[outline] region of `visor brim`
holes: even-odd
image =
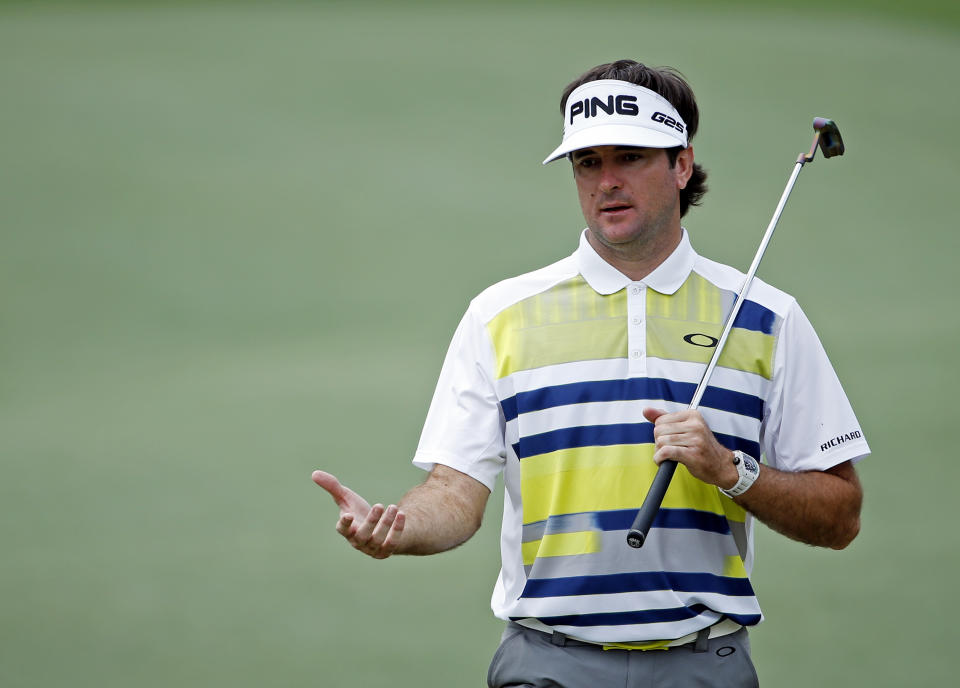
[[[542,162],[543,166],[578,150],[600,146],[623,146],[659,148],[687,147],[685,137],[678,132],[676,136],[663,132],[634,125],[624,125],[606,124],[592,127],[576,132],[567,138]]]

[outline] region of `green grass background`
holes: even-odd
[[[422,476],[409,463],[449,337],[469,299],[493,281],[549,263],[573,250],[582,221],[567,168],[539,164],[559,138],[558,94],[567,81],[594,64],[625,56],[681,68],[696,89],[703,115],[695,152],[711,173],[707,203],[685,219],[700,252],[746,268],[796,158],[809,146],[814,115],[837,119],[849,153],[804,170],[760,273],[798,297],[821,334],[875,450],[860,470],[867,491],[862,534],[844,553],[810,549],[760,528],[755,582],[768,619],[751,636],[761,681],[767,686],[943,686],[955,680],[957,535],[954,391],[957,387],[956,227],[959,12],[945,2],[866,2],[549,4],[257,3],[4,3],[0,12],[0,686],[480,686],[501,627],[486,605],[498,568],[499,495],[492,499],[484,527],[468,545],[442,556],[371,561],[354,553],[333,531],[337,509],[308,478],[317,466],[331,471],[373,500],[394,501]]]

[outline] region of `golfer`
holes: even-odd
[[[568,159],[587,226],[571,256],[547,267],[494,285],[473,299],[452,339],[413,462],[430,474],[395,506],[372,505],[321,470],[312,475],[341,508],[336,530],[355,548],[375,558],[449,551],[475,534],[497,475],[503,476],[505,495],[501,542],[502,567],[492,597],[493,612],[507,624],[488,674],[488,686],[756,686],[746,630],[763,620],[751,581],[754,517],[798,542],[841,549],[858,534],[862,491],[853,464],[870,453],[864,435],[814,330],[793,297],[759,280],[754,281],[698,410],[686,410],[745,275],[699,255],[680,219],[704,197],[706,176],[691,147],[699,116],[693,92],[677,71],[623,60],[593,68],[566,87],[561,100],[563,142],[543,162]],[[680,464],[643,549],[630,549],[624,540],[660,462],[668,458]]]

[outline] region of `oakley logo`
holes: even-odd
[[[680,122],[677,121],[661,112],[654,112],[650,119],[656,122],[661,123],[676,130],[682,134],[684,131],[684,125]]]
[[[639,109],[636,104],[637,96],[623,95],[614,96],[610,94],[605,101],[596,97],[586,99],[572,103],[570,109],[570,125],[576,116],[581,116],[585,118],[596,117],[599,110],[609,115],[616,114],[634,116],[639,115]]]
[[[712,348],[717,346],[719,340],[717,338],[701,333],[692,333],[683,337],[683,340],[689,344],[696,346],[707,348]]]

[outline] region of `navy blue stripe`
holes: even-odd
[[[552,626],[575,626],[579,627],[617,625],[629,625],[678,621],[694,618],[709,610],[705,605],[698,604],[687,607],[629,612],[602,613],[545,617],[537,617],[542,623]],[[761,618],[759,614],[743,615],[739,614],[723,613],[724,616],[744,626],[752,626],[758,624]],[[514,621],[520,621],[529,617],[510,617]]]
[[[753,301],[747,300],[743,304],[738,314],[734,324],[735,327],[759,332],[772,336],[776,315],[774,312],[759,304]]]
[[[687,607],[683,607],[626,612],[614,612],[544,617],[538,617],[542,623],[552,626],[590,626],[627,625],[670,622],[685,620],[696,617],[709,609],[704,605],[698,604]]]
[[[742,626],[753,626],[758,624],[761,619],[761,615],[757,614],[742,614],[724,613],[724,616],[731,619]]]
[[[745,393],[718,387],[707,386],[701,401],[700,406],[731,412],[740,415],[762,420],[763,414],[764,401],[759,397]]]
[[[690,509],[665,509],[661,508],[652,524],[652,528],[694,529],[723,534],[730,534],[730,528],[726,516]],[[628,527],[632,526],[632,520]]]
[[[680,382],[659,378],[633,378],[616,380],[580,382],[547,387],[519,393],[500,402],[507,422],[513,420],[520,414],[573,404],[647,399],[689,404],[697,384]],[[708,386],[701,402],[701,406],[727,411],[762,420],[763,410],[763,400],[756,396],[724,388]]]
[[[710,610],[706,605],[697,604],[683,607],[625,612],[617,612],[541,617],[537,617],[542,623],[552,626],[575,626],[579,627],[594,626],[648,624],[687,620],[701,615]],[[744,626],[752,626],[758,624],[761,618],[759,614],[737,614],[718,612]],[[520,621],[528,617],[510,617],[514,621]]]
[[[760,454],[760,447],[759,443],[736,436],[715,432],[714,435],[721,444],[732,451],[739,450],[759,460]]]
[[[529,579],[520,597],[535,598],[659,591],[679,591],[693,593],[716,593],[731,596],[755,596],[749,579],[726,577],[704,573],[660,572],[632,572],[616,574],[537,579]]]
[[[500,402],[503,413],[506,421],[510,421],[516,418],[518,415],[517,396],[515,395]]]
[[[692,509],[668,509],[661,508],[651,527],[656,528],[694,529],[723,534],[730,533],[729,524],[725,516]],[[625,509],[597,512],[593,514],[596,527],[604,531],[629,530],[639,509]]]
[[[522,459],[564,449],[592,446],[610,446],[626,444],[653,444],[653,424],[646,422],[633,424],[614,424],[565,428],[520,438],[519,442],[516,446],[518,458]]]
[[[515,453],[521,459],[566,449],[594,446],[606,446],[640,444],[650,444],[654,443],[653,424],[647,422],[631,424],[613,424],[565,428],[520,438],[519,442],[513,445]],[[736,436],[719,433],[714,433],[720,443],[731,450],[740,450],[756,458],[760,456],[758,443]]]

